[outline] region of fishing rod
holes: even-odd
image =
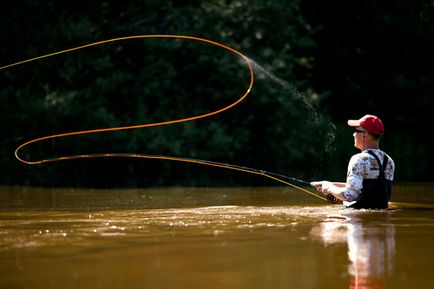
[[[212,166],[224,167],[229,169],[243,171],[258,174],[272,179],[290,186],[294,187],[307,193],[315,196],[330,203],[335,203],[338,201],[336,197],[331,194],[329,194],[324,198],[320,196],[293,184],[284,180],[288,180],[299,183],[305,186],[313,187],[312,183],[301,179],[277,173],[264,170],[257,169],[249,167],[231,164],[215,162],[212,161],[188,159],[189,161],[201,164],[214,165]],[[182,159],[187,160],[186,157]]]

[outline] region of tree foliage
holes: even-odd
[[[132,1],[121,3],[114,1],[77,1],[72,4],[49,1],[27,0],[2,11],[2,39],[8,39],[8,44],[2,46],[2,60],[4,64],[106,39],[134,35],[157,34],[172,34],[198,36],[223,43],[240,51],[256,62],[256,83],[248,99],[232,110],[211,118],[163,127],[52,140],[28,149],[23,153],[31,159],[75,154],[109,152],[123,152],[181,156],[258,167],[302,176],[310,172],[313,164],[319,165],[322,151],[321,147],[332,127],[326,117],[317,113],[305,95],[296,89],[310,86],[302,75],[310,71],[309,60],[302,51],[314,46],[296,1],[289,3],[277,1],[166,1],[158,4],[154,1]],[[249,79],[247,67],[236,55],[217,47],[192,41],[175,39],[136,39],[111,43],[41,60],[2,71],[2,99],[3,136],[3,167],[4,183],[27,183],[35,185],[173,185],[179,183],[212,185],[216,184],[227,185],[244,183],[238,174],[218,172],[205,168],[159,161],[133,160],[82,160],[32,167],[24,167],[13,159],[12,150],[21,142],[30,138],[70,131],[164,121],[196,115],[221,108],[233,102],[245,92]],[[272,78],[270,72],[280,76]],[[255,183],[250,178],[245,183]]]
[[[48,141],[32,146],[22,153],[32,159],[89,153],[121,152],[181,156],[254,167],[302,178],[329,176],[343,177],[352,142],[349,132],[339,125],[336,132],[329,115],[339,124],[347,118],[370,112],[384,116],[387,127],[409,128],[411,122],[419,124],[414,112],[402,111],[398,115],[386,105],[393,99],[402,110],[407,96],[416,92],[421,98],[411,103],[412,107],[426,112],[432,103],[427,87],[431,80],[427,64],[419,59],[424,68],[419,71],[411,60],[417,43],[421,45],[422,54],[428,56],[432,42],[422,39],[423,31],[433,31],[427,6],[412,4],[395,4],[390,12],[378,4],[368,4],[353,9],[335,6],[312,0],[276,1],[245,0],[169,1],[84,1],[22,0],[4,5],[0,13],[0,33],[4,43],[0,48],[1,66],[22,60],[98,41],[133,35],[169,34],[197,36],[222,43],[238,50],[250,58],[255,68],[255,84],[247,99],[234,108],[211,118],[163,127],[73,137]],[[18,145],[29,139],[63,132],[164,121],[196,115],[221,108],[233,102],[245,92],[249,79],[247,66],[233,53],[205,43],[176,39],[132,39],[95,46],[6,69],[0,71],[0,95],[2,128],[1,153],[3,184],[103,186],[204,185],[270,184],[241,174],[185,164],[152,160],[110,159],[79,160],[36,166],[25,166],[15,160],[13,152]],[[407,133],[391,128],[397,136],[387,136],[386,148],[390,148],[399,161],[411,154],[410,150],[397,154],[399,137]],[[401,45],[401,34],[405,35],[413,45]],[[419,149],[429,151],[425,143],[419,143]],[[421,18],[405,13],[407,7]],[[413,177],[412,172],[406,172],[406,177]]]

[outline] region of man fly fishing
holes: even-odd
[[[348,125],[354,128],[354,146],[362,151],[352,156],[348,165],[346,183],[323,181],[319,181],[311,183],[317,190],[325,195],[331,195],[342,201],[346,207],[360,209],[386,209],[391,195],[391,190],[395,167],[394,160],[379,148],[379,142],[384,132],[384,126],[381,120],[377,116],[371,115],[366,115],[358,120],[348,120]]]

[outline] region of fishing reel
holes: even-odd
[[[338,199],[333,195],[332,194],[328,194],[327,197],[327,202],[330,203],[337,203]]]

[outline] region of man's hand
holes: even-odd
[[[328,181],[315,181],[310,183],[316,190],[320,192],[324,195],[332,194],[331,189],[334,184]]]

